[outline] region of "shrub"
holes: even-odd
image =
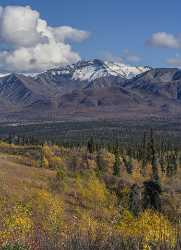
[[[40,225],[42,229],[46,231],[51,234],[55,233],[60,232],[61,227],[63,222],[64,202],[59,198],[46,191],[39,191],[34,194],[31,199],[30,205],[32,208],[34,217],[36,221],[35,220],[36,225]]]
[[[115,162],[115,158],[114,154],[110,153],[104,149],[99,152],[98,151],[97,160],[97,165],[99,170],[103,173],[108,173],[112,175],[113,174],[113,170]]]
[[[7,244],[0,249],[5,250],[28,250],[29,248],[25,246],[18,243],[12,244],[9,243]]]
[[[109,193],[106,188],[105,184],[101,181],[96,176],[92,171],[89,176],[89,173],[88,176],[78,176],[76,180],[76,189],[80,198],[83,203],[89,206],[98,206],[104,205],[109,202]]]
[[[159,213],[155,212],[151,210],[147,210],[141,214],[138,218],[135,218],[128,210],[124,210],[122,214],[118,223],[118,229],[122,236],[128,239],[128,238],[132,237],[136,239],[143,239],[143,243],[145,247],[145,249],[149,249],[149,247],[156,246],[163,243],[166,244],[171,247],[174,247],[176,243],[176,235],[174,227],[171,224],[166,217]]]
[[[14,209],[12,210],[11,215],[7,217],[5,223],[7,227],[10,232],[17,232],[22,235],[26,236],[33,228],[33,223],[31,219],[31,213],[28,207],[24,206],[20,204],[21,205],[16,205]]]

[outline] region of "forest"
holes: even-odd
[[[57,249],[64,250],[90,250],[97,249],[130,250],[181,249],[180,221],[181,215],[181,149],[179,145],[169,140],[170,136],[148,127],[148,129],[139,133],[132,128],[132,139],[126,140],[121,140],[126,135],[125,130],[121,128],[122,133],[115,132],[114,136],[99,138],[95,132],[79,140],[61,140],[57,142],[44,134],[36,137],[36,133],[22,133],[9,131],[1,137],[0,147],[0,245],[3,250],[30,250],[34,249],[41,250]],[[129,127],[126,133],[129,134]]]

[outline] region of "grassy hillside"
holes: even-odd
[[[64,147],[45,144],[41,146],[23,145],[11,145],[1,142],[0,147],[0,244],[2,249],[67,249],[87,250],[93,249],[180,249],[181,245],[179,233],[180,229],[179,219],[181,214],[181,171],[180,162],[177,161],[177,166],[175,172],[165,172],[159,161],[157,165],[158,179],[154,179],[153,174],[154,169],[152,159],[146,161],[143,173],[143,160],[134,157],[117,149],[112,151],[105,148],[96,150],[90,142],[87,147]]]
[[[0,157],[0,184],[1,194],[5,194],[9,196],[13,197],[18,200],[22,200],[32,189],[42,190],[48,190],[48,187],[49,179],[54,177],[55,175],[55,171],[50,170],[46,169],[39,169],[34,167],[30,167],[26,165],[20,163],[16,163],[17,159],[12,156],[1,154]]]

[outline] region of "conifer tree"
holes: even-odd
[[[44,164],[44,150],[43,149],[44,145],[42,143],[40,146],[40,167],[42,168]]]
[[[10,133],[8,136],[8,144],[12,144],[13,140],[13,137]]]
[[[96,160],[96,162],[98,170],[99,173],[103,171],[104,167],[102,164],[101,157],[100,153],[101,155],[100,149],[97,153]]]
[[[162,191],[161,188],[160,184],[156,181],[151,180],[149,181],[145,181],[144,184],[143,202],[143,208],[146,209],[154,209],[160,211],[161,211],[161,200],[160,195]]]
[[[156,156],[155,148],[154,139],[153,131],[151,128],[150,135],[150,156],[152,167],[152,179],[155,181],[159,181],[158,168],[158,166]]]
[[[119,178],[120,174],[120,159],[119,154],[117,151],[115,154],[115,160],[113,168],[113,175],[118,176]]]
[[[160,195],[162,191],[159,178],[158,171],[158,166],[157,162],[155,146],[154,141],[153,131],[151,128],[150,135],[150,141],[148,150],[151,163],[152,167],[152,176],[151,180],[145,181],[144,184],[143,206],[144,209],[154,209],[160,211],[161,211],[161,200]]]
[[[92,152],[93,154],[95,150],[95,146],[93,137],[91,137],[87,144],[87,148],[88,152],[92,154]]]
[[[141,157],[142,159],[141,172],[144,177],[145,174],[146,167],[147,161],[147,152],[146,145],[147,147],[146,140],[146,134],[144,131],[143,141],[142,148]]]

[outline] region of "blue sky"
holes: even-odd
[[[181,19],[180,11],[181,9],[181,0],[154,0],[150,1],[140,0],[68,0],[33,0],[27,1],[19,0],[0,0],[0,6],[15,5],[21,6],[30,5],[33,10],[37,10],[40,14],[42,19],[46,20],[50,26],[70,26],[74,28],[90,32],[89,38],[80,43],[72,43],[71,45],[76,52],[84,59],[91,58],[111,58],[116,59],[120,58],[126,61],[128,56],[133,59],[129,61],[130,64],[142,64],[160,67],[164,66],[175,66],[176,63],[181,64],[181,46],[163,45],[152,41],[146,45],[145,42],[151,38],[153,34],[163,32],[172,36],[180,41],[181,25],[180,27]],[[169,60],[170,65],[167,64]]]

